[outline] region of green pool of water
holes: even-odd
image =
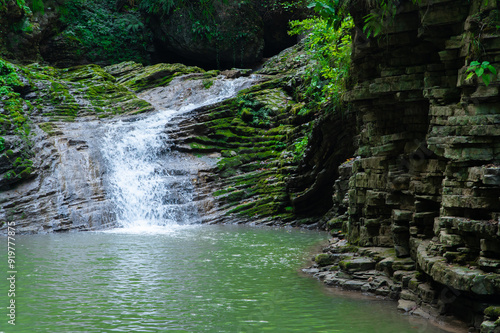
[[[230,226],[188,226],[160,230],[156,233],[142,233],[138,234],[99,232],[21,236],[16,236],[16,326],[8,324],[8,285],[5,272],[1,285],[1,303],[0,332],[336,332],[369,333],[442,332],[424,322],[397,312],[395,303],[375,298],[351,298],[326,292],[322,284],[299,273],[307,259],[305,254],[313,246],[326,239],[325,233]],[[3,237],[0,241],[3,253],[0,268],[7,273],[7,242]]]

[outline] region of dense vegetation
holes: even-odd
[[[145,25],[137,6],[128,3],[117,9],[114,0],[95,0],[91,1],[71,0],[63,6],[61,20],[68,27],[64,32],[65,37],[75,39],[82,44],[83,48],[80,52],[84,52],[91,62],[113,63],[130,60],[143,63],[149,63],[147,50],[152,38],[151,33]]]
[[[300,112],[307,112],[312,109],[317,110],[338,111],[342,103],[342,94],[345,90],[348,79],[351,49],[351,43],[350,30],[352,27],[352,18],[347,18],[342,22],[338,28],[328,23],[326,19],[320,17],[316,17],[300,21],[295,21],[291,22],[290,34],[302,34],[310,32],[306,37],[304,42],[305,48],[315,62],[311,71],[306,73],[304,83],[299,91],[299,99],[307,101],[307,107]]]
[[[306,0],[261,0],[257,1],[213,0],[96,0],[70,0],[60,4],[54,3],[50,0],[19,0],[15,3],[18,9],[12,7],[14,1],[0,0],[0,12],[5,18],[0,17],[0,43],[1,47],[20,48],[7,40],[6,35],[13,30],[17,35],[8,38],[33,39],[34,44],[40,42],[40,38],[34,35],[42,32],[34,30],[45,29],[44,37],[57,36],[76,57],[92,63],[107,64],[130,60],[146,64],[151,63],[151,55],[154,50],[154,45],[165,41],[162,25],[168,26],[170,21],[175,28],[180,28],[178,15],[181,17],[182,29],[186,29],[198,40],[215,45],[215,52],[231,46],[235,47],[235,59],[246,50],[238,44],[253,39],[261,33],[256,25],[243,24],[249,15],[249,22],[278,13],[290,13],[303,10],[306,4]],[[53,20],[53,12],[57,13],[58,21]],[[48,22],[39,19],[44,16],[50,18]],[[17,50],[17,56],[22,58],[22,51]],[[1,49],[0,54],[10,54]]]

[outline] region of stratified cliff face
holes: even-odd
[[[127,115],[129,119],[138,114],[154,110],[154,106],[135,95],[138,91],[167,84],[176,76],[196,72],[208,78],[217,74],[194,67],[189,67],[179,64],[160,64],[146,67],[132,62],[102,68],[96,65],[90,65],[60,70],[35,64],[23,67],[0,60],[0,81],[4,83],[0,103],[0,233],[7,233],[7,222],[15,221],[17,233],[58,232],[72,230],[95,230],[116,224],[116,206],[107,196],[104,176],[106,172],[101,149],[104,135],[103,121],[114,116]]]
[[[479,326],[483,319],[484,302],[497,302],[500,294],[500,231],[498,227],[500,215],[500,109],[499,93],[500,79],[496,74],[488,86],[476,77],[466,80],[466,67],[472,60],[489,61],[496,69],[500,68],[500,46],[498,1],[439,0],[435,1],[422,1],[419,5],[403,2],[390,28],[378,37],[367,39],[361,29],[369,6],[361,0],[351,9],[358,28],[355,32],[352,65],[354,85],[347,98],[357,115],[357,160],[340,168],[342,177],[336,182],[335,205],[345,205],[344,196],[348,196],[348,213],[333,220],[331,224],[343,219],[350,243],[365,247],[382,247],[395,249],[375,260],[405,258],[405,265],[377,265],[395,279],[398,287],[409,288],[399,296],[418,305],[423,301],[438,306],[442,312],[451,311],[461,315],[462,319]],[[443,302],[442,295],[444,288],[453,291],[453,302]],[[419,274],[397,272],[416,269]]]

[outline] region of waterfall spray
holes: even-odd
[[[175,116],[235,96],[238,91],[250,86],[256,78],[254,77],[231,80],[221,77],[216,79],[213,85],[208,89],[203,86],[202,80],[187,80],[183,76],[172,81],[170,86],[155,88],[140,96],[157,107],[155,112],[135,118],[126,118],[108,123],[103,144],[103,153],[107,168],[108,195],[115,204],[118,224],[126,228],[147,228],[163,226],[171,226],[196,223],[199,219],[197,205],[193,200],[194,196],[193,176],[192,156],[172,151],[165,126]]]

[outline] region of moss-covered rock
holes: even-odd
[[[325,253],[322,253],[315,256],[314,261],[321,267],[322,267],[335,264],[335,257],[329,254]]]
[[[0,59],[0,132],[1,143],[0,150],[0,188],[8,187],[37,173],[30,160],[35,153],[32,149],[32,134],[34,127],[38,127],[49,136],[56,136],[60,134],[57,122],[70,122],[82,117],[101,118],[124,114],[135,114],[154,110],[153,106],[136,95],[131,89],[139,91],[149,88],[168,84],[174,77],[188,73],[199,73],[206,79],[218,74],[214,72],[205,73],[202,69],[178,64],[159,64],[147,67],[131,62],[110,66],[105,68],[95,65],[85,65],[63,69],[59,69],[48,66],[42,66],[36,63],[26,66],[15,65]],[[222,149],[223,145],[212,148],[210,142],[192,142],[194,148],[214,151]],[[218,136],[223,136],[224,132],[220,132]]]
[[[189,66],[177,63],[173,64],[168,64],[162,63],[146,67],[134,65],[134,63],[127,62],[110,66],[105,68],[106,71],[117,77],[118,83],[122,84],[126,87],[138,92],[151,88],[168,85],[174,77],[191,73],[205,73],[205,71],[199,67]]]
[[[500,306],[489,306],[491,307],[487,307],[484,311],[484,314],[489,317],[490,317],[494,320],[498,319],[500,316]]]
[[[214,195],[221,208],[227,215],[245,220],[254,220],[291,221],[294,216],[294,209],[291,203],[287,180],[296,171],[298,160],[294,158],[296,148],[293,143],[307,135],[308,127],[290,125],[296,116],[290,112],[295,102],[285,88],[286,80],[267,77],[262,82],[240,92],[237,97],[207,108],[194,117],[181,123],[181,131],[186,137],[180,136],[174,149],[185,150],[205,154],[217,152],[221,155],[214,170],[218,185]]]
[[[26,79],[22,75],[22,71],[16,66],[1,59],[0,60],[0,102],[0,189],[4,189],[23,180],[31,177],[34,171],[32,167],[33,162],[29,159],[33,156],[31,136],[32,126],[29,114],[31,110],[31,104],[22,98],[21,93],[30,88]]]
[[[371,258],[363,257],[358,257],[360,258],[356,258],[347,260],[343,260],[339,262],[339,264],[340,268],[346,271],[351,272],[365,271],[367,270],[374,269],[376,264],[376,261]]]
[[[99,66],[95,65],[88,65],[63,69],[56,69],[35,64],[27,67],[24,74],[33,82],[32,91],[28,96],[34,107],[33,115],[42,121],[71,121],[80,116],[96,116],[100,118],[123,113],[133,114],[153,110],[151,105],[138,97],[126,87],[118,82],[116,78]]]

